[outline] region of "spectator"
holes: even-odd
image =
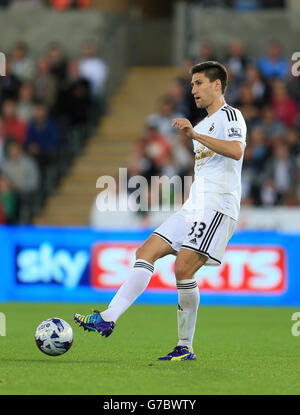
[[[0,167],[4,156],[4,149],[6,141],[6,136],[4,134],[4,124],[2,118],[0,118]]]
[[[186,137],[185,133],[178,132],[174,140],[172,147],[172,155],[175,165],[177,172],[176,172],[183,180],[184,176],[192,175],[193,169],[194,159],[192,145],[192,141]]]
[[[299,205],[299,201],[297,197],[296,189],[294,188],[290,188],[285,194],[282,202],[283,206],[292,207],[300,206]]]
[[[284,138],[286,139],[284,140],[287,145],[289,149],[289,153],[293,155],[293,157],[298,156],[300,152],[300,146],[299,133],[296,129],[292,128],[289,128],[286,133]]]
[[[287,87],[288,93],[296,102],[300,103],[300,76],[294,76],[291,71],[290,74],[289,78],[287,82]]]
[[[171,157],[171,146],[168,140],[160,132],[158,127],[149,123],[148,124],[136,148],[129,166],[130,174],[132,175],[141,174],[147,178],[150,182],[152,176],[161,175],[165,166],[168,164]]]
[[[49,2],[54,10],[60,11],[64,11],[70,8],[86,9],[90,6],[91,0],[49,0]]]
[[[73,0],[73,7],[80,9],[80,10],[89,8],[91,3],[91,0]]]
[[[260,1],[258,0],[235,0],[233,4],[233,8],[238,10],[239,11],[251,11],[256,10],[260,8]]]
[[[32,60],[28,56],[28,49],[27,45],[23,42],[18,42],[13,49],[12,53],[11,66],[11,70],[14,75],[21,81],[31,81],[34,77],[34,65]]]
[[[62,11],[66,10],[70,8],[72,3],[72,0],[49,0],[49,2],[54,10],[58,11]]]
[[[282,122],[278,121],[275,117],[275,115],[273,109],[270,105],[265,105],[267,106],[264,106],[261,112],[261,117],[259,121],[258,122],[258,126],[262,129],[264,134],[270,142],[270,145],[272,141],[277,140],[283,137],[286,131],[286,127],[284,126]]]
[[[34,160],[29,155],[25,154],[21,146],[18,142],[14,140],[7,141],[7,156],[3,162],[2,166],[2,170],[5,175],[10,182],[12,186],[13,190],[20,194],[26,194],[37,191],[38,189],[40,177],[38,168]]]
[[[226,102],[230,105],[234,106],[238,103],[240,94],[240,83],[231,72],[230,68],[227,67],[228,80],[228,84],[226,90]]]
[[[85,46],[83,50],[83,56],[79,63],[79,72],[82,78],[86,79],[90,83],[92,96],[95,102],[103,105],[104,94],[108,73],[108,69],[106,64],[97,54],[96,49],[96,45],[92,42],[88,42]]]
[[[50,73],[56,78],[57,84],[58,89],[60,89],[65,81],[67,73],[67,59],[62,47],[59,43],[55,42],[49,45],[47,55],[47,59],[50,69]]]
[[[25,121],[27,123],[30,121],[33,115],[33,110],[34,106],[33,101],[34,91],[33,86],[32,84],[28,82],[24,82],[21,86],[19,90],[19,98],[16,107],[16,111],[17,117],[21,120]]]
[[[255,190],[255,170],[253,164],[252,148],[250,143],[246,145],[244,156],[242,174],[241,178],[242,186],[241,204],[249,205],[249,201],[251,200],[251,205],[255,202],[254,198]]]
[[[179,77],[172,79],[167,94],[170,96],[174,103],[174,106],[175,112],[182,114],[186,117],[188,114],[188,109],[187,104],[185,98],[186,90],[186,86],[184,81]]]
[[[279,200],[278,195],[276,189],[276,185],[273,179],[267,179],[261,186],[260,194],[261,200],[261,204],[264,206],[273,206],[279,203]]]
[[[273,41],[269,44],[267,52],[267,56],[261,57],[258,61],[258,66],[261,72],[266,78],[270,78],[277,77],[284,79],[288,77],[289,64],[287,59],[282,56],[282,52],[280,44],[276,41]]]
[[[270,97],[270,88],[269,88],[267,83],[262,80],[262,78],[261,74],[259,70],[254,64],[250,63],[246,66],[245,71],[245,82],[250,86],[255,100],[260,104],[267,103]]]
[[[4,174],[0,174],[0,202],[3,207],[5,219],[5,223],[10,224],[16,223],[15,222],[17,218],[17,204],[18,202],[16,193],[14,192],[10,183],[8,179]]]
[[[195,60],[191,57],[189,57],[184,60],[180,69],[180,74],[178,77],[180,80],[185,86],[186,89],[187,87],[190,92],[191,90],[191,75],[190,71],[191,67],[195,64]]]
[[[82,126],[87,124],[91,118],[92,114],[92,110],[90,90],[90,83],[85,79],[80,77],[78,60],[69,61],[68,70],[68,77],[61,95],[60,96],[60,112],[63,113],[69,125],[73,126]]]
[[[37,103],[34,110],[33,120],[29,124],[26,142],[26,147],[28,151],[37,161],[41,172],[41,183],[42,195],[43,197],[52,193],[58,181],[58,171],[57,164],[58,150],[60,142],[60,135],[58,127],[54,120],[49,118],[47,107],[41,103]]]
[[[176,129],[172,127],[172,122],[174,118],[179,118],[184,116],[184,115],[175,111],[175,107],[174,100],[168,95],[164,95],[159,98],[158,103],[158,108],[157,112],[150,115],[147,122],[149,125],[157,127],[160,133],[165,136],[171,141],[172,141],[176,133]]]
[[[296,101],[288,95],[287,88],[285,84],[282,80],[275,79],[272,84],[272,91],[271,104],[274,111],[275,117],[283,123],[287,127],[294,127],[296,123],[298,111],[298,107]]]
[[[33,120],[29,123],[26,141],[26,147],[31,155],[37,158],[41,167],[46,165],[55,159],[59,145],[59,131],[55,121],[49,118],[46,106],[42,103],[37,103],[34,109]]]
[[[0,223],[1,225],[5,224],[5,214],[4,207],[0,202]]]
[[[264,170],[264,180],[262,190],[262,200],[265,205],[266,203],[266,194],[271,193],[270,190],[273,190],[274,195],[274,200],[272,204],[277,204],[281,203],[285,194],[294,183],[293,183],[296,176],[296,165],[295,158],[291,158],[288,150],[288,146],[283,142],[281,142],[275,147],[274,151],[274,155],[268,162]]]
[[[10,99],[7,99],[3,104],[2,108],[3,128],[3,133],[5,137],[11,136],[18,141],[21,146],[23,146],[25,141],[27,128],[27,123],[17,117],[16,110],[16,102]]]
[[[208,42],[202,42],[199,51],[199,53],[196,60],[197,62],[195,63],[200,63],[206,61],[212,61],[216,60],[215,54],[214,53],[212,44]]]
[[[6,58],[6,75],[4,76],[0,76],[0,97],[2,102],[8,99],[17,99],[19,87],[20,87],[20,80],[12,73],[11,69],[11,65],[10,61]]]
[[[43,57],[38,60],[37,67],[37,74],[34,81],[35,95],[37,100],[45,103],[49,109],[51,113],[56,103],[58,92],[58,82],[56,77],[50,71],[50,65],[48,57]]]
[[[240,94],[239,101],[236,103],[237,107],[242,113],[245,119],[248,126],[248,129],[252,129],[251,128],[259,118],[259,106],[257,102],[254,97],[251,86],[248,84],[242,84],[241,88],[240,89]]]
[[[248,139],[251,144],[252,156],[252,164],[255,170],[257,171],[263,167],[268,157],[268,149],[266,145],[266,139],[264,135],[263,130],[259,127],[254,127],[249,135]]]
[[[225,60],[226,66],[228,67],[232,74],[238,82],[242,82],[244,78],[246,65],[248,64],[249,60],[245,53],[244,47],[242,43],[238,40],[233,40],[229,45],[229,51],[227,56]]]
[[[179,75],[180,81],[185,87],[185,99],[187,111],[187,117],[191,122],[194,125],[207,115],[206,109],[199,109],[195,106],[195,102],[194,98],[191,93],[191,76],[190,71],[191,67],[196,63],[191,57],[186,59],[183,63],[181,70],[180,77]]]
[[[287,6],[286,2],[287,4],[286,0],[260,0],[261,6],[263,9],[278,8],[284,8]]]

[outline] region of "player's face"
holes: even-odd
[[[192,93],[194,97],[197,108],[206,108],[212,104],[216,98],[218,89],[217,84],[218,80],[212,82],[206,77],[204,73],[200,72],[202,73],[197,73],[193,74],[191,83],[192,89]]]

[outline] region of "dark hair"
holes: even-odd
[[[228,76],[226,68],[221,64],[219,62],[213,61],[207,61],[194,65],[190,70],[190,71],[192,75],[196,73],[204,72],[205,76],[209,79],[210,83],[218,79],[221,81],[222,89],[222,93],[224,94],[226,90],[228,80]]]

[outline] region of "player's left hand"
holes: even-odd
[[[177,118],[173,120],[172,127],[176,127],[179,131],[183,131],[189,138],[193,138],[195,132],[191,123],[188,119],[184,118]]]

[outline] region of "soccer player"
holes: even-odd
[[[178,293],[178,308],[177,312],[178,330],[178,341],[175,349],[158,360],[195,360],[196,356],[192,349],[199,301],[199,290],[194,275],[203,265],[220,265],[227,245],[234,231],[239,214],[241,191],[241,170],[247,130],[244,119],[240,111],[226,104],[224,97],[227,84],[227,71],[223,65],[214,61],[207,61],[191,67],[192,80],[191,84],[196,106],[207,110],[208,115],[193,128],[189,120],[182,118],[174,119],[173,125],[193,141],[195,156],[194,179],[190,191],[189,197],[180,210],[172,215],[150,235],[150,237],[136,250],[136,261],[127,278],[114,297],[105,311],[86,315],[75,314],[73,319],[87,330],[98,331],[104,338],[111,334],[118,319],[147,287],[154,270],[154,261],[169,254],[177,255],[175,263],[175,274]]]

